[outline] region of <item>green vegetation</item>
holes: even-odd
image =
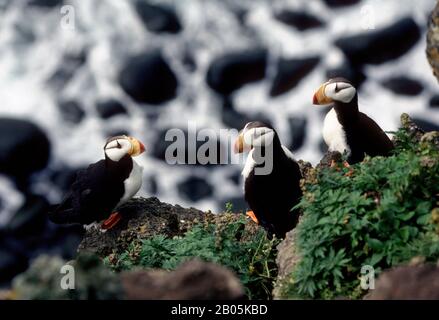
[[[437,225],[439,213],[439,161],[438,136],[430,132],[421,138],[408,129],[401,129],[396,133],[396,147],[393,155],[386,158],[381,157],[367,158],[361,163],[347,168],[340,166],[336,168],[324,167],[311,170],[303,186],[304,196],[298,206],[304,213],[298,228],[295,242],[296,252],[301,258],[283,287],[283,296],[290,298],[316,298],[331,299],[340,296],[352,298],[359,298],[366,293],[360,287],[361,266],[368,265],[374,266],[376,274],[387,268],[410,261],[414,257],[421,256],[427,261],[436,261],[439,257],[439,239]]]
[[[277,243],[275,239],[269,240],[263,230],[250,222],[243,215],[225,214],[217,221],[193,226],[185,235],[180,237],[168,238],[163,235],[158,235],[131,244],[127,251],[117,254],[112,254],[104,260],[116,271],[133,269],[137,267],[146,268],[161,268],[169,270],[173,270],[183,262],[193,257],[198,257],[206,261],[215,262],[234,270],[245,287],[248,297],[254,299],[267,299],[271,297],[272,285],[276,275],[275,264],[275,247]]]
[[[12,285],[13,291],[12,295],[15,299],[34,300],[111,300],[123,298],[123,290],[119,278],[104,265],[99,257],[88,253],[83,253],[78,255],[74,261],[67,262],[58,257],[54,257],[42,255],[33,261],[29,269],[15,278]],[[62,288],[62,285],[66,286],[71,289]]]

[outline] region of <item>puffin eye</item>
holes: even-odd
[[[336,82],[335,91],[337,94],[340,90],[338,87],[338,85]]]
[[[118,141],[116,139],[117,144],[117,148],[119,149],[123,148],[122,147]]]

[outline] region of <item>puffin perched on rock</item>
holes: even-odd
[[[328,113],[325,118],[323,128],[323,137],[330,151],[337,151],[341,153],[347,152],[348,156],[347,163],[352,164],[360,162],[364,159],[365,155],[374,156],[388,156],[394,147],[392,142],[383,130],[379,127],[377,123],[365,114],[359,111],[358,104],[358,96],[357,91],[349,81],[343,78],[334,78],[321,85],[313,97],[313,104],[318,105],[327,105],[332,104],[333,108]]]
[[[300,184],[301,174],[299,166],[288,149],[282,145],[276,131],[270,126],[261,122],[250,122],[245,125],[244,129],[240,131],[239,135],[235,142],[234,149],[235,153],[249,152],[242,174],[244,178],[244,186],[245,198],[251,210],[248,214],[255,221],[264,227],[270,236],[274,234],[279,238],[284,238],[286,233],[295,227],[298,221],[299,212],[291,209],[299,202],[302,195]]]
[[[143,168],[136,163],[132,158],[139,155],[144,152],[145,148],[143,144],[138,140],[132,137],[124,136],[117,136],[108,139],[104,147],[105,159],[99,161],[88,166],[88,168],[77,173],[76,178],[69,191],[60,204],[54,207],[53,211],[49,213],[49,218],[53,223],[64,224],[78,223],[83,225],[87,229],[92,226],[96,226],[97,222],[105,220],[101,226],[101,230],[106,230],[110,229],[120,221],[121,217],[120,213],[112,211],[133,197],[141,188]]]

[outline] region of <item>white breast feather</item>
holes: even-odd
[[[253,158],[252,153],[253,155],[253,150],[251,150],[248,155],[246,161],[245,165],[241,173],[244,179],[244,188],[245,186],[245,181],[249,175],[252,170],[253,170],[256,163]]]
[[[256,163],[253,158],[252,153],[253,155],[253,150],[251,150],[248,155],[245,165],[241,173],[244,178],[244,182],[245,182],[245,181],[251,172],[254,168]],[[282,148],[287,157],[295,161],[294,157],[292,153],[289,149],[282,145]],[[244,183],[244,187],[245,187],[245,183]]]
[[[133,197],[140,189],[142,185],[143,167],[139,165],[133,160],[133,168],[127,180],[124,181],[125,192],[123,196],[118,205],[118,206],[124,203]]]
[[[323,131],[323,138],[329,149],[329,151],[337,151],[341,153],[345,151],[350,152],[350,149],[347,143],[346,139],[346,135],[341,124],[340,124],[338,120],[337,115],[334,109],[331,109],[326,116],[324,120]]]

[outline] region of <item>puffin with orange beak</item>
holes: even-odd
[[[91,226],[96,226],[96,223],[105,220],[101,225],[101,230],[108,230],[115,226],[121,219],[121,215],[115,210],[134,196],[140,190],[142,183],[143,168],[134,161],[133,157],[137,156],[143,153],[145,149],[144,145],[138,140],[132,137],[124,136],[117,136],[108,139],[104,147],[105,159],[99,161],[93,164],[89,165],[87,169],[78,172],[76,178],[69,191],[60,204],[54,207],[53,211],[49,213],[49,218],[52,222],[60,224],[67,224],[78,223],[83,225],[87,229]]]
[[[364,159],[365,155],[374,156],[388,156],[393,148],[393,143],[377,123],[365,114],[359,111],[358,104],[358,95],[356,90],[352,84],[347,80],[343,78],[334,78],[321,85],[314,95],[313,100],[313,105],[332,105],[332,109],[329,111],[324,120],[323,131],[323,137],[330,151],[337,151],[343,154],[346,150],[348,157],[347,161],[349,165],[360,162]]]
[[[279,238],[284,238],[286,233],[295,227],[298,221],[299,211],[291,209],[299,202],[302,195],[300,184],[301,174],[299,166],[288,149],[282,145],[276,131],[270,126],[261,122],[249,122],[241,131],[235,142],[234,149],[235,153],[249,152],[242,174],[244,179],[244,188],[245,198],[251,210],[247,214],[256,222],[266,229],[270,236],[274,234]]]

